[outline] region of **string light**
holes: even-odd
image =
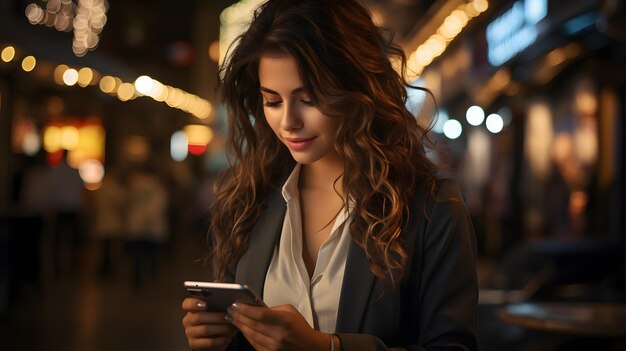
[[[25,9],[25,14],[31,24],[36,25],[45,25],[49,27],[54,27],[57,31],[68,32],[73,30],[74,34],[72,45],[72,49],[75,55],[79,57],[84,56],[87,52],[96,48],[100,40],[99,35],[102,31],[107,21],[106,11],[108,11],[109,5],[107,0],[78,0],[74,2],[70,0],[44,0],[45,8],[35,3],[30,3]]]
[[[473,0],[466,4],[462,4],[456,9],[449,14],[438,28],[423,44],[419,45],[417,49],[409,55],[408,66],[408,79],[412,80],[422,73],[427,66],[431,64],[433,60],[443,54],[449,45],[462,31],[469,21],[484,12],[488,9],[488,0]]]
[[[34,56],[26,56],[22,61],[22,68],[25,72],[29,72],[33,70],[36,65],[36,60]]]
[[[79,69],[71,68],[64,64],[60,64],[55,67],[51,77],[57,84],[61,85],[86,87],[90,85],[97,85],[103,93],[116,96],[122,101],[128,101],[141,96],[147,96],[158,102],[163,102],[173,108],[179,109],[200,119],[208,119],[212,113],[212,103],[196,95],[189,93],[178,88],[166,85],[148,76],[139,76],[134,83],[124,82],[118,77],[106,75],[102,76],[94,69],[87,67],[83,67]],[[5,62],[9,62],[16,58],[16,49],[12,46],[5,46],[0,53],[0,58]],[[27,72],[32,71],[38,62],[34,56],[26,56],[22,61],[22,69]]]
[[[8,63],[8,62],[12,61],[15,56],[15,48],[12,46],[8,46],[4,48],[0,54],[0,56],[3,61]]]

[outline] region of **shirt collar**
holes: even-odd
[[[299,197],[298,183],[301,166],[298,162],[285,182],[282,188],[281,192],[284,199],[287,202],[294,199],[298,199]]]

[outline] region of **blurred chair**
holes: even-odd
[[[527,345],[543,342],[543,335],[517,326],[504,323],[500,318],[499,313],[503,306],[514,303],[530,302],[624,302],[624,274],[623,245],[604,240],[586,239],[575,241],[549,240],[531,243],[520,243],[504,254],[493,275],[481,289],[479,303],[477,332],[481,350],[526,350]]]

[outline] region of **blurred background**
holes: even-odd
[[[214,90],[218,66],[229,44],[244,28],[259,0],[166,1],[47,0],[0,0],[0,350],[176,350],[187,349],[181,322],[182,280],[206,280],[210,272],[202,262],[213,178],[226,164],[223,148],[226,116]],[[365,0],[376,24],[390,29],[409,58],[410,81],[433,91],[437,102],[411,89],[408,106],[422,125],[433,127],[428,155],[451,172],[461,185],[478,237],[480,300],[477,327],[481,350],[626,350],[626,310],[624,282],[625,223],[626,3],[620,0]]]

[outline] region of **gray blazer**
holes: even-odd
[[[415,194],[409,222],[402,236],[409,250],[410,260],[405,277],[396,289],[386,286],[373,275],[364,252],[355,242],[351,243],[348,254],[338,310],[336,332],[345,351],[385,350],[392,347],[403,347],[409,350],[478,350],[474,330],[478,293],[476,273],[476,244],[472,224],[458,189],[451,181],[439,181],[439,189],[435,200],[423,191],[419,191]],[[274,191],[266,201],[260,217],[250,233],[249,249],[225,279],[248,285],[262,297],[266,274],[275,247],[279,241],[286,209],[286,205],[279,191]],[[240,332],[233,340],[228,350],[247,350],[252,349]]]

